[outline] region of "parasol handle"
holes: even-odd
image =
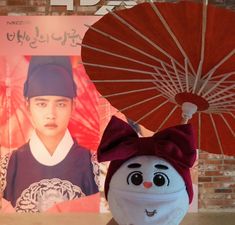
[[[189,122],[187,121],[191,119],[193,114],[197,111],[197,106],[194,104],[190,102],[184,102],[182,105],[182,117],[181,124],[185,124]]]

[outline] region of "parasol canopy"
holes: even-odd
[[[116,108],[134,121],[155,132],[167,127],[190,121],[198,132],[198,148],[213,153],[235,155],[235,140],[234,136],[235,120],[235,62],[235,12],[208,4],[207,0],[199,2],[182,1],[177,3],[163,2],[152,2],[139,4],[130,9],[118,10],[107,14],[89,28],[83,39],[81,54],[86,71],[100,93]]]

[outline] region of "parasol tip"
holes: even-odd
[[[191,119],[193,114],[196,112],[198,107],[196,107],[198,106],[190,102],[184,102],[182,105],[182,119],[183,117],[182,123],[187,123],[189,119]]]

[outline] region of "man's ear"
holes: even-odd
[[[78,104],[77,99],[78,98],[73,98],[72,101],[72,112],[74,112],[77,105]]]
[[[29,100],[30,102],[29,98],[25,98],[24,101],[25,106],[27,110],[28,112],[29,110],[30,103]]]

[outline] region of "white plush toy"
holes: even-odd
[[[193,133],[191,125],[181,125],[169,128],[155,134],[151,137],[144,138],[140,138],[128,124],[113,116],[103,135],[98,151],[98,159],[100,162],[107,161],[111,161],[108,171],[105,183],[105,193],[113,216],[116,222],[120,225],[178,225],[185,215],[192,200],[193,195],[191,179],[189,169],[193,164],[196,157],[196,153]]]

